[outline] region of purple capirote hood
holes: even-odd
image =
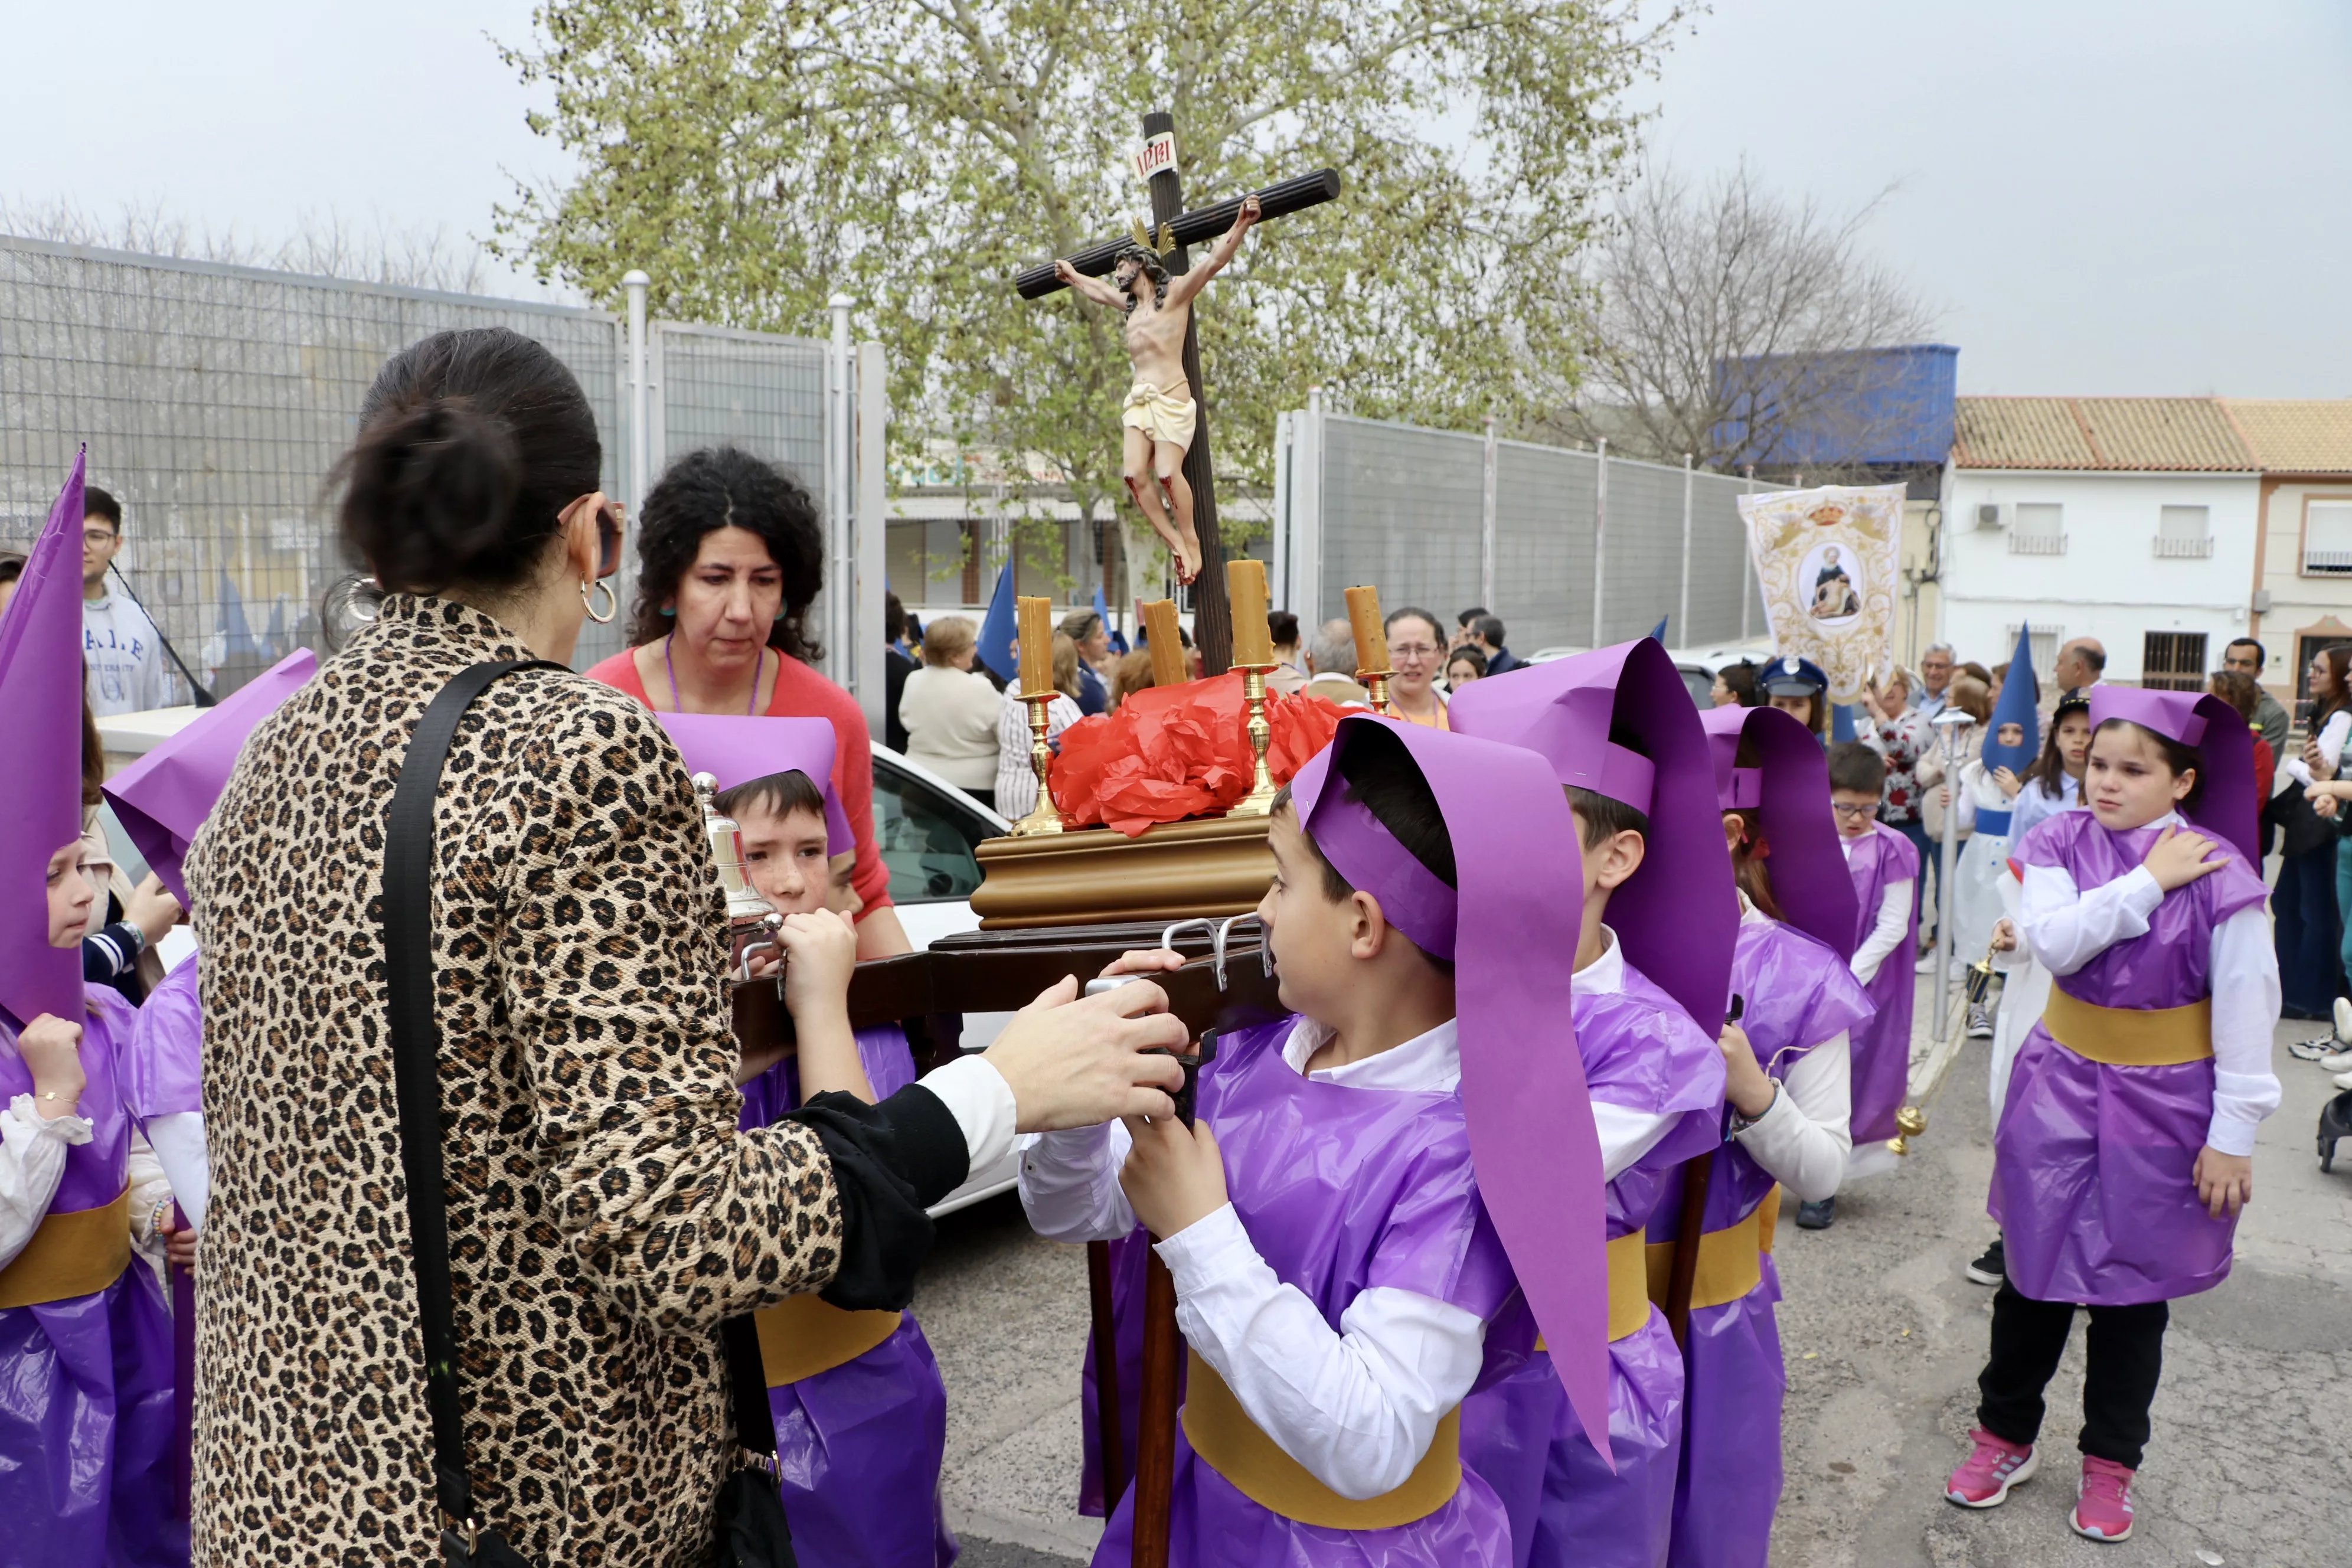
[[[1625,775],[1622,749],[1610,742],[1612,729],[1631,736],[1652,763],[1653,776],[1645,809],[1650,826],[1643,866],[1609,900],[1606,918],[1634,967],[1675,998],[1711,1038],[1724,1021],[1738,918],[1706,735],[1680,673],[1661,645],[1647,637],[1475,681],[1452,699],[1447,716],[1454,731],[1538,752],[1550,763],[1558,782],[1623,799],[1608,786]]]
[[[104,786],[118,819],[146,861],[184,909],[192,904],[182,877],[183,862],[196,833],[226,788],[244,743],[254,729],[315,674],[317,658],[310,649],[299,648],[149,751]]]
[[[84,694],[81,558],[86,452],[79,453],[23,569],[16,592],[0,618],[0,734],[6,737],[13,756],[7,809],[0,814],[0,1005],[21,1025],[45,1014],[79,1021],[86,1007],[79,949],[50,946],[46,871],[52,855],[81,837],[82,715]]]
[[[1582,883],[1573,818],[1549,764],[1537,753],[1361,713],[1343,718],[1330,744],[1301,768],[1291,787],[1297,816],[1340,874],[1360,889],[1402,889],[1416,906],[1405,918],[1419,921],[1444,900],[1423,898],[1434,878],[1388,832],[1323,832],[1351,816],[1369,816],[1331,776],[1336,761],[1360,746],[1402,745],[1429,785],[1446,824],[1455,861],[1458,911],[1486,911],[1496,923],[1452,930],[1463,1103],[1479,1191],[1549,1346],[1568,1398],[1589,1438],[1606,1462],[1610,1413],[1602,1163],[1583,1070],[1573,1036],[1570,984],[1581,910],[1557,891]]]
[[[820,718],[664,713],[656,716],[677,746],[690,773],[710,773],[719,792],[778,773],[796,770],[807,776],[824,795],[828,854],[839,854],[856,847],[850,823],[834,788],[832,772],[838,741],[830,721]]]
[[[2203,785],[2197,808],[2184,814],[2194,826],[2230,843],[2258,873],[2262,863],[2252,748],[2252,730],[2235,710],[2216,694],[2150,689],[2100,684],[2091,690],[2089,717],[2094,731],[2108,720],[2125,720],[2198,749],[2203,764]]]
[[[1701,712],[1715,763],[1718,809],[1758,808],[1772,891],[1785,920],[1849,958],[1855,945],[1859,915],[1853,884],[1840,845],[1832,806],[1825,753],[1811,732],[1791,714],[1769,708],[1724,707]],[[1735,766],[1742,738],[1752,742],[1759,762],[1752,769]]]

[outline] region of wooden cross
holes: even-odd
[[[1200,369],[1197,299],[1187,322],[1181,352],[1182,369],[1198,410],[1194,436],[1181,469],[1193,494],[1193,521],[1202,549],[1200,572],[1192,585],[1193,635],[1208,675],[1223,674],[1230,663],[1232,626],[1224,584],[1210,447],[1209,406]],[[1173,119],[1167,111],[1153,111],[1143,116],[1144,163],[1157,163],[1149,179],[1154,234],[1174,240],[1175,249],[1165,258],[1172,275],[1189,270],[1189,245],[1221,235],[1231,226],[1246,195],[1190,212],[1183,211],[1181,184],[1172,147]],[[1338,171],[1328,168],[1279,182],[1255,193],[1263,219],[1284,216],[1336,198],[1342,186]],[[1118,252],[1133,241],[1125,236],[1093,247],[1067,258],[1077,273],[1096,278],[1112,272]],[[1017,272],[1013,284],[1023,299],[1036,300],[1065,287],[1049,264]]]

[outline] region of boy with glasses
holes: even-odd
[[[173,701],[169,673],[156,628],[142,609],[126,595],[118,598],[108,591],[107,574],[121,545],[122,514],[119,502],[107,490],[92,486],[86,490],[82,551],[84,650],[89,700],[94,713],[100,718],[166,707]]]

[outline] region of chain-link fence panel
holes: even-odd
[[[1591,646],[1591,573],[1596,503],[1596,459],[1592,454],[1517,442],[1497,442],[1496,565],[1492,610],[1505,622],[1508,643],[1524,657],[1548,646]]]
[[[1480,583],[1484,447],[1478,439],[1370,421],[1332,416],[1326,419],[1324,585],[1321,601],[1336,615],[1346,584],[1379,584],[1385,609],[1418,605],[1439,615],[1449,628],[1454,610],[1475,602]]]

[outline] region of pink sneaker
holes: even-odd
[[[2117,1463],[2085,1455],[2083,1461],[2080,1492],[2070,1521],[2074,1531],[2090,1540],[2109,1542],[2126,1541],[2134,1530],[2130,1489],[2136,1472]]]
[[[1969,1459],[1950,1476],[1947,1485],[1946,1499],[1960,1506],[1982,1510],[2004,1503],[2011,1488],[2031,1479],[2036,1472],[2039,1458],[2032,1446],[2016,1447],[1980,1428],[1971,1431],[1973,1448]]]

